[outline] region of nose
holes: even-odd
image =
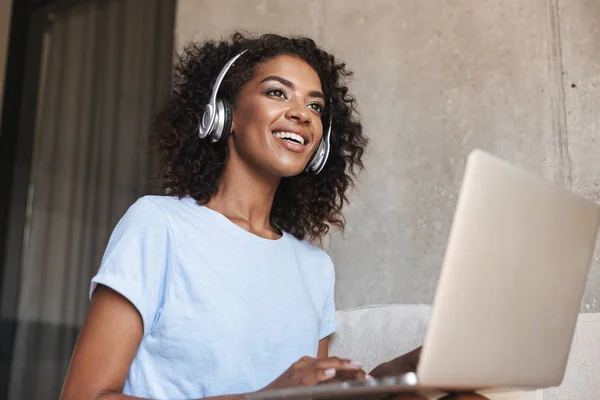
[[[295,103],[290,106],[286,112],[285,116],[287,119],[294,120],[299,123],[306,124],[310,122],[311,116],[309,110],[302,104],[297,104]]]

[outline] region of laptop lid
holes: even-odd
[[[557,187],[481,150],[476,150],[469,156],[441,273],[417,374],[420,385],[448,388],[492,388],[496,387],[537,388],[559,385],[563,378],[577,318],[592,257],[600,219],[600,206]]]

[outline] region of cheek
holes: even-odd
[[[257,161],[257,157],[261,157],[267,145],[267,135],[270,123],[268,116],[263,109],[255,104],[247,104],[237,109],[233,117],[234,129],[233,139],[235,144],[236,152],[248,160],[252,160]]]
[[[235,110],[233,117],[234,121],[234,130],[238,131],[242,134],[253,132],[256,133],[257,131],[264,132],[268,131],[270,125],[277,117],[277,110],[267,108],[265,105],[258,102],[252,102],[254,103],[247,104]]]
[[[328,126],[323,123],[321,119],[317,119],[315,122],[315,126],[314,133],[316,140],[317,144],[323,136]]]

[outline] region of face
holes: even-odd
[[[236,157],[249,166],[276,177],[287,177],[296,175],[302,172],[319,143],[323,132],[321,117],[325,102],[320,80],[318,74],[308,63],[297,57],[286,55],[280,55],[257,66],[255,76],[241,88],[233,114],[233,130],[229,140],[231,158]]]

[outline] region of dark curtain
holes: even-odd
[[[175,12],[175,0],[97,0],[81,2],[48,16],[49,24],[44,34],[34,144],[20,274],[18,307],[16,315],[16,335],[10,367],[9,399],[49,399],[58,397],[77,334],[86,312],[90,279],[97,269],[111,231],[120,217],[139,196],[152,191],[151,181],[156,177],[155,163],[148,155],[148,137],[150,120],[170,86]]]

